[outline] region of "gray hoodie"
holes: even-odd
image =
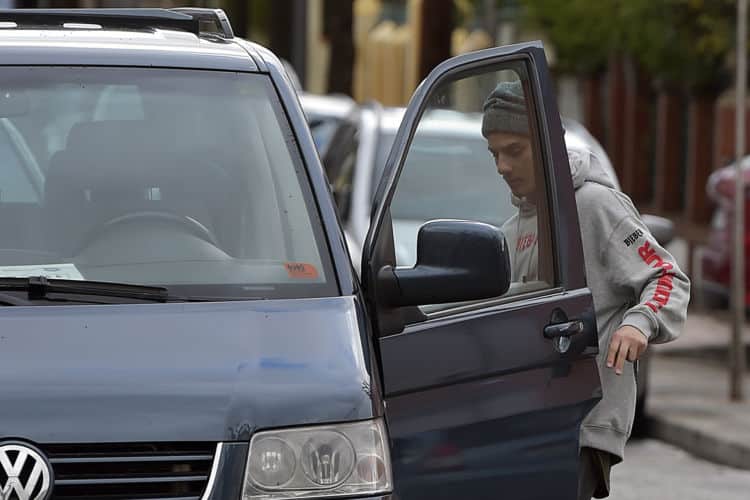
[[[648,339],[649,343],[663,343],[675,339],[681,332],[686,316],[691,284],[669,253],[660,246],[650,234],[628,196],[615,189],[614,184],[596,156],[589,149],[568,147],[568,155],[576,196],[588,287],[592,293],[599,336],[599,353],[597,360],[604,397],[583,421],[580,437],[580,446],[608,451],[621,460],[624,456],[624,447],[632,429],[636,396],[634,365],[627,362],[621,376],[616,375],[613,369],[605,367],[611,335],[621,326],[628,325],[638,328]],[[524,200],[516,200],[520,210],[502,226],[511,254],[513,281],[537,281],[536,208]]]

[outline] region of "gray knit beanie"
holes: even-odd
[[[482,133],[485,138],[492,132],[505,132],[529,135],[529,129],[526,102],[521,82],[518,80],[499,83],[485,101],[483,107]]]

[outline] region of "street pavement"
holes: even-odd
[[[677,448],[659,441],[649,440],[634,440],[627,446],[625,461],[613,468],[611,481],[612,493],[608,500],[748,500],[750,496],[750,471],[742,470],[720,465],[697,458]]]
[[[671,444],[654,439],[631,440],[626,449],[625,461],[612,469],[612,500],[750,500],[750,471],[732,467],[725,464],[738,464],[750,469],[747,452],[750,448],[750,374],[745,377],[746,402],[738,404],[728,401],[728,374],[726,350],[731,334],[731,316],[729,311],[717,311],[691,307],[685,330],[677,341],[665,345],[651,346],[653,353],[647,411],[652,421],[652,434],[671,440]],[[670,250],[682,267],[686,268],[687,253],[683,247],[672,245]],[[746,322],[744,335],[746,344],[750,346],[750,326]],[[700,458],[684,450],[692,450],[706,458]]]
[[[726,465],[750,470],[750,372],[744,376],[747,399],[743,403],[730,402],[726,348],[731,331],[725,312],[708,312],[690,311],[683,335],[673,343],[653,346],[646,411],[650,420],[649,435],[677,446],[702,458]],[[746,498],[750,500],[750,489]]]

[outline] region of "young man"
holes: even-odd
[[[678,336],[685,321],[691,284],[669,253],[659,246],[647,229],[629,198],[617,190],[596,156],[589,149],[567,149],[576,198],[588,286],[592,292],[599,335],[599,353],[597,360],[604,397],[583,421],[580,438],[579,499],[602,498],[608,496],[610,467],[623,460],[625,444],[630,434],[634,417],[636,393],[634,365],[650,343],[669,342]],[[537,215],[536,200],[543,195],[542,172],[536,165],[528,113],[521,82],[500,83],[484,102],[482,131],[501,177],[509,186],[519,211],[502,226],[511,251],[512,281],[522,282],[538,280]]]

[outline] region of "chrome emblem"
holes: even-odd
[[[20,442],[6,442],[0,444],[0,500],[47,500],[51,495],[53,473],[50,465],[40,451],[33,447]]]

